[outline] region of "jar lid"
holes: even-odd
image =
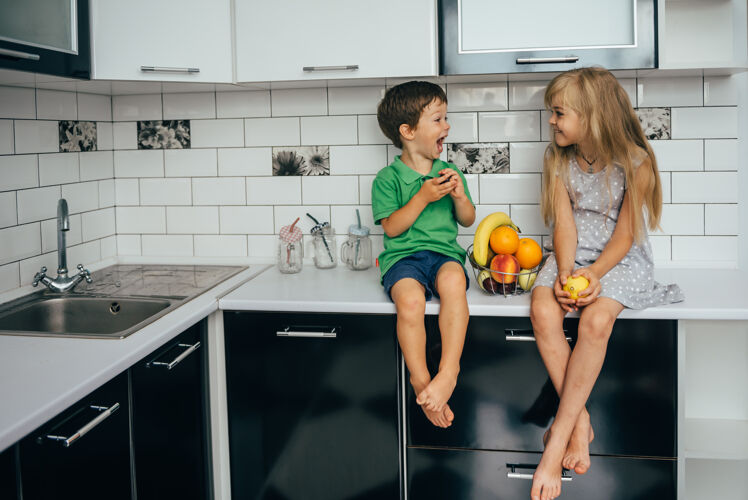
[[[355,236],[368,236],[370,232],[369,227],[365,226],[361,226],[354,224],[349,226],[348,233]]]
[[[293,243],[297,242],[301,240],[303,236],[301,229],[292,225],[282,226],[279,232],[279,236],[282,241],[288,243]]]
[[[329,222],[323,222],[317,224],[311,228],[310,233],[313,235],[320,232],[330,232],[325,230],[330,227]]]

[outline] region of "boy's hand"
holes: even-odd
[[[450,168],[441,170],[439,173],[442,185],[448,185],[452,187],[452,190],[448,193],[455,199],[461,199],[465,197],[465,192],[461,177],[457,173],[456,171]]]
[[[440,176],[440,177],[429,179],[424,182],[419,192],[424,199],[429,203],[439,200],[451,192],[454,188],[453,181],[448,179],[447,182],[442,182],[445,180],[444,176]]]

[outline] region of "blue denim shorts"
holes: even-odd
[[[451,257],[429,250],[423,250],[415,253],[396,262],[385,274],[382,280],[382,283],[387,294],[392,299],[390,292],[395,283],[404,278],[411,278],[416,280],[424,286],[426,302],[433,296],[439,297],[435,286],[435,279],[440,268],[446,263],[452,261],[456,262],[461,265],[465,274],[466,282],[466,290],[469,286],[469,278],[467,272],[462,264],[457,260]]]

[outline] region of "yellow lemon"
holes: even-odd
[[[584,276],[580,276],[575,278],[571,277],[567,278],[566,284],[563,286],[563,290],[570,292],[570,298],[574,300],[578,300],[578,293],[585,289],[589,286],[589,282]]]

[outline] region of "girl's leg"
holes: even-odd
[[[436,276],[435,285],[440,298],[439,326],[441,334],[442,350],[438,373],[425,389],[418,396],[417,402],[429,410],[438,411],[443,409],[451,396],[456,384],[469,316],[466,294],[466,280],[462,266],[456,262],[451,261],[442,265]]]
[[[550,430],[547,445],[534,475],[531,496],[532,500],[545,500],[555,498],[560,494],[561,483],[560,478],[564,453],[575,425],[584,407],[602,367],[607,348],[607,343],[615,320],[624,307],[616,301],[605,297],[601,297],[581,311],[577,343],[569,359],[558,411]]]
[[[389,292],[397,309],[397,338],[407,367],[410,373],[410,382],[417,396],[427,387],[431,380],[427,367],[425,353],[426,338],[424,322],[425,306],[425,289],[417,280],[410,278],[403,278],[395,283]],[[448,427],[451,423],[444,415],[443,411],[437,412],[423,408],[427,418],[435,425],[441,427]]]

